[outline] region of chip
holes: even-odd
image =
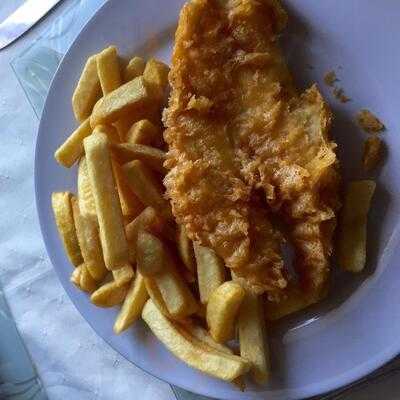
[[[58,231],[67,255],[71,263],[75,266],[82,264],[83,260],[76,232],[71,202],[72,194],[68,192],[54,192],[52,195],[52,206]]]
[[[367,218],[372,198],[375,191],[376,185],[374,181],[366,180],[351,182],[348,186],[346,193],[340,221],[338,247],[338,253],[339,263],[342,268],[348,271],[356,273],[361,272],[364,268],[366,260],[367,224]]]
[[[102,95],[102,92],[99,77],[97,71],[97,55],[90,56],[87,61],[72,97],[72,105],[75,116],[78,122],[82,123],[85,120],[91,115],[93,108]]]

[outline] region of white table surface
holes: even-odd
[[[1,151],[0,166],[0,280],[20,332],[35,363],[50,400],[57,399],[123,400],[139,398],[143,400],[176,400],[170,386],[150,376],[126,361],[98,337],[73,306],[60,284],[45,252],[35,209],[33,176],[34,152],[38,121],[10,65],[11,61],[17,56],[68,7],[68,0],[67,0],[26,35],[8,48],[0,52],[0,145]],[[398,398],[400,394],[400,382],[397,375],[375,381],[343,398],[355,400],[382,398],[389,400]],[[0,5],[0,21],[20,4],[24,0],[1,0]],[[106,0],[89,0],[101,4]]]

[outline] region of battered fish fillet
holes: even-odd
[[[277,36],[286,24],[286,14],[276,0],[192,0],[182,9],[176,34],[170,78],[172,89],[168,107],[164,113],[165,139],[169,146],[165,183],[177,221],[185,226],[190,238],[214,249],[224,260],[227,266],[235,270],[235,274],[244,278],[259,291],[267,291],[274,298],[287,284],[281,253],[281,237],[268,218],[272,212],[287,223],[288,236],[296,251],[296,264],[303,286],[309,290],[320,291],[326,282],[329,270],[329,256],[332,250],[332,235],[336,224],[335,213],[339,205],[337,196],[339,179],[334,143],[329,141],[327,136],[332,115],[315,85],[299,96],[294,86],[277,41]],[[264,192],[265,201],[254,200],[254,192]]]

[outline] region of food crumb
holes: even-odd
[[[384,130],[385,128],[384,124],[373,114],[368,110],[365,109],[361,109],[357,115],[357,119],[359,126],[367,132],[370,133],[378,133]]]
[[[382,153],[383,143],[379,137],[375,136],[371,136],[365,141],[362,161],[363,167],[365,171],[370,171],[375,168],[381,159]]]
[[[332,71],[329,71],[325,74],[324,79],[325,84],[331,87],[333,87],[335,82],[338,80],[336,75],[335,71],[331,70]]]
[[[345,103],[351,100],[350,99],[350,98],[346,96],[343,89],[339,87],[335,87],[333,91],[333,94],[340,102]]]

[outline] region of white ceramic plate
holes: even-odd
[[[111,44],[116,44],[123,55],[139,54],[148,57],[153,55],[169,62],[175,27],[182,0],[114,0],[108,2],[93,18],[80,34],[65,57],[52,83],[41,120],[37,143],[35,171],[37,204],[42,231],[49,255],[64,287],[77,308],[97,333],[126,358],[150,373],[164,380],[194,392],[223,399],[293,399],[319,394],[346,384],[372,371],[397,354],[400,348],[400,288],[398,216],[400,212],[398,196],[400,163],[398,149],[400,144],[398,71],[400,71],[399,26],[400,5],[397,0],[367,1],[307,0],[285,2],[292,18],[284,39],[290,64],[301,86],[317,80],[336,114],[332,135],[338,142],[345,180],[363,177],[360,167],[361,146],[366,136],[354,123],[354,112],[364,107],[371,109],[386,123],[387,131],[381,135],[389,148],[385,164],[377,176],[378,186],[370,219],[369,264],[365,273],[357,277],[335,273],[336,284],[330,298],[322,304],[270,330],[273,378],[267,387],[250,386],[243,394],[231,386],[199,373],[175,359],[141,323],[120,336],[113,335],[112,328],[117,309],[105,310],[91,306],[87,296],[74,288],[69,281],[71,267],[60,244],[52,214],[50,200],[51,192],[59,190],[75,190],[76,169],[66,170],[56,164],[52,154],[76,126],[71,108],[71,96],[82,67],[88,56]],[[322,80],[324,73],[334,68],[340,80],[339,84],[352,100],[344,105],[334,99]]]

